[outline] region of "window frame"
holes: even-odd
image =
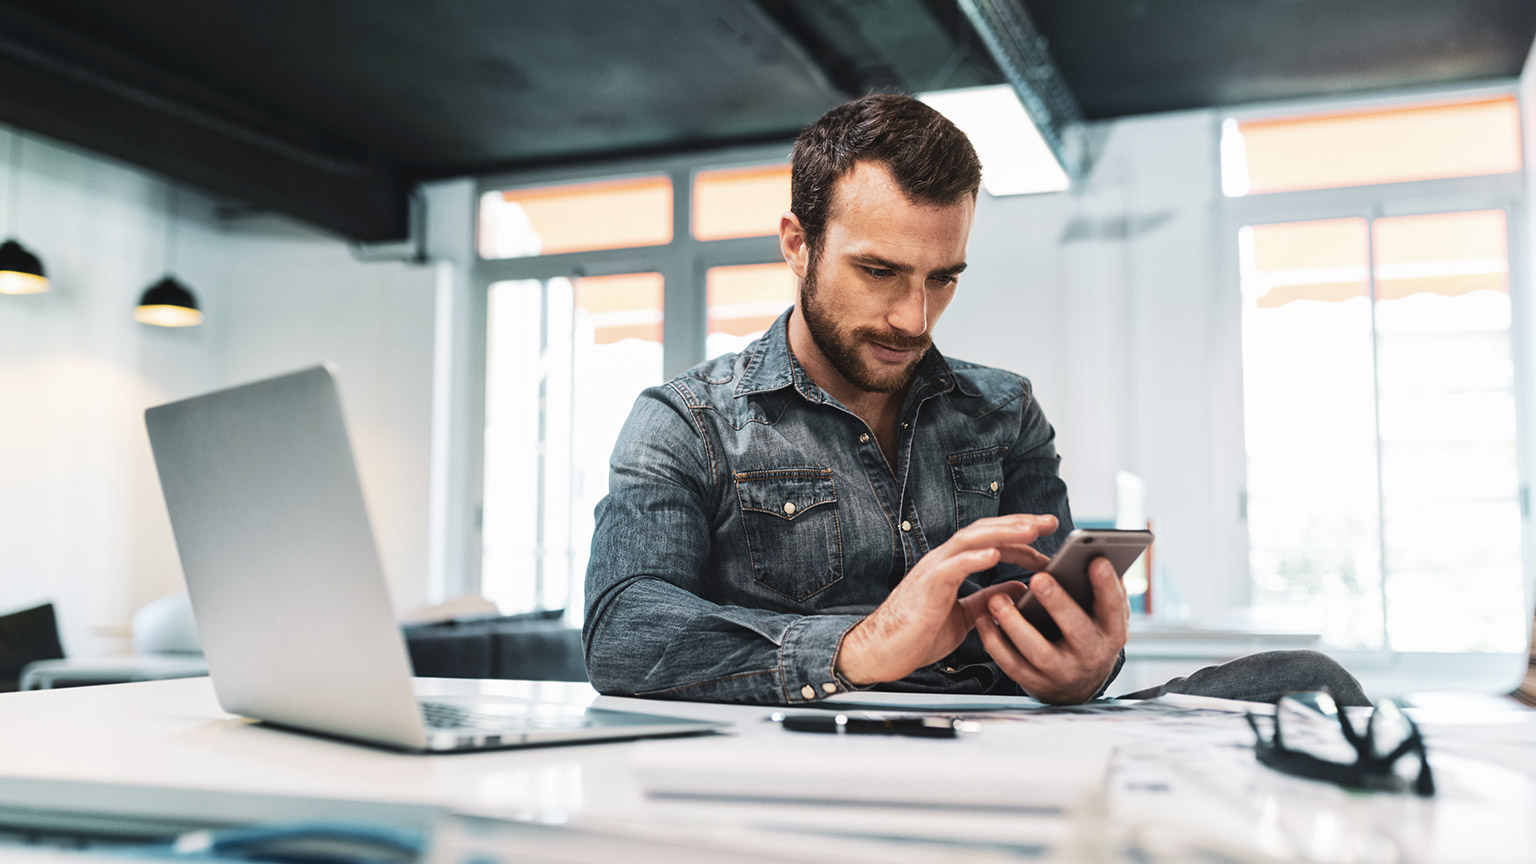
[[[470,291],[466,352],[467,402],[464,429],[457,442],[464,455],[463,488],[449,490],[450,500],[467,501],[470,513],[462,553],[463,571],[446,575],[448,594],[479,594],[481,586],[487,360],[490,286],[503,281],[601,276],[640,272],[659,272],[663,278],[663,382],[705,360],[707,315],[706,273],[712,267],[782,262],[776,228],[771,236],[700,241],[693,236],[693,178],[698,171],[788,162],[793,141],[722,149],[701,153],[562,165],[479,176],[474,181],[472,235],[475,240],[468,282]],[[485,194],[514,188],[559,185],[665,174],[672,182],[672,241],[666,244],[511,258],[485,258],[478,247],[480,202]]]
[[[1536,546],[1529,491],[1536,474],[1536,355],[1531,342],[1536,333],[1536,306],[1528,261],[1530,230],[1525,216],[1527,163],[1519,172],[1228,197],[1221,193],[1221,152],[1217,145],[1212,149],[1218,204],[1216,253],[1219,279],[1213,284],[1218,343],[1213,358],[1221,370],[1218,385],[1224,403],[1233,407],[1216,418],[1222,455],[1217,466],[1220,488],[1232,491],[1231,522],[1219,527],[1229,539],[1218,553],[1227,572],[1243,574],[1242,584],[1234,592],[1241,607],[1253,608],[1246,505],[1247,474],[1242,375],[1242,299],[1237,288],[1241,277],[1237,233],[1242,226],[1359,217],[1370,227],[1379,218],[1498,209],[1506,214],[1511,315],[1510,337],[1513,362],[1521,513],[1522,556],[1527,618],[1536,613]],[[1437,101],[1448,102],[1515,95],[1525,131],[1530,107],[1518,101],[1518,82],[1510,81],[1472,88],[1405,91],[1381,97],[1288,102],[1270,106],[1250,106],[1216,113],[1213,134],[1218,141],[1223,120],[1255,120],[1385,108]],[[1455,655],[1429,655],[1394,651],[1384,634],[1381,650],[1337,653],[1362,666],[1398,668],[1409,662],[1442,665]],[[1449,543],[1476,542],[1469,538],[1446,538]],[[1529,156],[1530,148],[1522,141],[1522,152]]]

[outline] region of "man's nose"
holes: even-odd
[[[909,287],[888,312],[887,323],[893,329],[906,335],[915,336],[921,335],[927,329],[926,310],[927,293],[922,285],[918,284],[914,287]]]

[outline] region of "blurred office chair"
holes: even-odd
[[[19,690],[23,668],[35,661],[62,659],[64,655],[54,609],[51,602],[0,617],[0,693]]]

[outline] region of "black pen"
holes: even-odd
[[[920,716],[892,718],[874,718],[850,716],[846,714],[814,713],[787,714],[775,711],[769,719],[790,731],[835,734],[868,734],[936,738],[955,738],[962,722],[950,718]]]

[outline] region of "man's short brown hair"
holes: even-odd
[[[888,169],[905,194],[917,203],[945,206],[978,194],[981,181],[981,164],[967,136],[943,115],[910,95],[878,94],[851,101],[829,111],[800,134],[793,149],[791,210],[802,225],[813,265],[819,257],[823,236],[832,210],[834,185],[861,161],[875,162]]]

